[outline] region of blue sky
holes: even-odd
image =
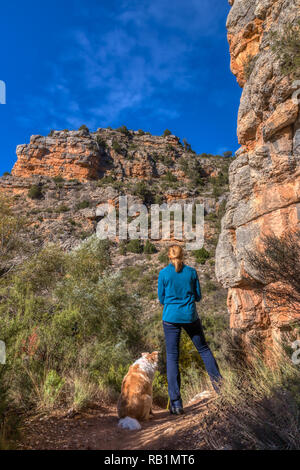
[[[0,79],[7,83],[7,105],[0,105],[1,135],[1,147],[0,174],[11,169],[16,159],[15,149],[18,144],[28,143],[31,134],[46,135],[52,129],[75,129],[84,123],[92,130],[105,126],[118,127],[124,124],[131,129],[143,129],[159,136],[167,128],[181,138],[186,138],[196,152],[218,153],[237,149],[236,128],[237,113],[241,91],[229,69],[230,62],[225,23],[229,8],[227,0],[65,0],[46,2],[31,0],[2,2],[1,9],[2,24],[0,33],[2,48],[0,68]]]

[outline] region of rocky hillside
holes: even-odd
[[[129,198],[129,203],[140,202],[147,204],[177,201],[181,203],[192,202],[200,202],[204,204],[207,218],[207,239],[216,242],[217,231],[213,226],[221,213],[227,196],[228,168],[231,158],[203,154],[198,156],[187,143],[181,144],[178,138],[172,135],[164,137],[152,136],[141,131],[135,132],[122,128],[118,130],[100,129],[95,133],[90,133],[87,128],[76,131],[53,131],[49,137],[32,136],[28,145],[17,146],[17,161],[11,173],[0,178],[0,192],[12,197],[15,213],[26,215],[37,238],[44,243],[51,241],[58,242],[67,249],[75,246],[78,241],[94,233],[97,226],[96,207],[104,203],[109,202],[117,206],[119,195],[126,194]]]
[[[247,251],[260,249],[263,236],[271,232],[279,236],[297,227],[299,223],[300,195],[300,127],[299,104],[294,92],[299,86],[298,78],[300,73],[299,56],[300,30],[299,26],[300,4],[298,0],[230,0],[232,7],[227,20],[228,35],[231,57],[231,68],[243,90],[239,109],[237,130],[240,147],[229,173],[230,194],[222,224],[222,231],[217,249],[216,266],[217,278],[228,291],[228,306],[231,317],[231,326],[248,341],[252,336],[259,337],[266,346],[273,346],[286,328],[294,322],[297,316],[281,306],[280,302],[268,303],[265,297],[265,283],[247,261]]]
[[[181,143],[180,139],[166,131],[165,136],[153,136],[142,131],[131,131],[124,127],[117,129],[99,129],[93,134],[84,125],[79,131],[52,131],[48,137],[32,136],[28,145],[17,146],[17,160],[11,173],[0,178],[0,192],[11,205],[15,216],[23,218],[27,229],[20,235],[28,241],[29,250],[38,250],[48,243],[55,243],[67,250],[75,248],[84,240],[94,234],[100,218],[96,216],[97,207],[108,202],[115,205],[118,210],[119,195],[128,195],[128,205],[142,202],[148,206],[152,203],[176,202],[182,205],[186,203],[203,203],[205,208],[205,249],[188,254],[188,262],[197,268],[205,291],[216,295],[215,310],[225,314],[224,290],[217,287],[214,271],[215,250],[220,229],[220,223],[228,193],[228,168],[232,158],[203,154],[198,156],[187,142]],[[129,290],[136,288],[147,305],[148,312],[157,309],[156,294],[156,283],[159,270],[167,262],[166,249],[170,240],[157,240],[147,244],[133,241],[120,242],[117,237],[109,244],[115,271],[129,270],[126,276]],[[28,253],[19,249],[14,262],[18,264]]]

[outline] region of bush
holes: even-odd
[[[171,132],[169,129],[166,129],[163,134],[163,137],[166,137],[173,134]]]
[[[96,137],[96,141],[99,147],[106,148],[107,148],[107,144],[105,140],[105,138],[104,140],[101,136],[97,135]]]
[[[130,134],[130,133],[126,126],[124,125],[116,129],[119,132],[127,136],[131,135]]]
[[[280,68],[283,75],[287,75],[291,74],[294,79],[300,78],[300,19],[295,24],[291,23],[285,24],[282,31],[271,32],[270,35],[271,48],[280,64]]]
[[[119,143],[115,140],[113,140],[112,147],[115,152],[119,154],[122,154],[122,148]]]
[[[168,252],[167,249],[162,249],[159,254],[158,257],[159,262],[162,264],[167,265],[169,262]]]
[[[63,177],[60,175],[58,175],[54,177],[53,180],[55,183],[63,183],[65,181]]]
[[[55,209],[55,212],[60,213],[62,213],[70,211],[70,208],[67,206],[63,204],[59,206]]]
[[[143,246],[140,240],[138,239],[132,239],[134,240],[130,240],[127,244],[127,251],[134,253],[135,253],[139,254],[143,252]]]
[[[141,129],[138,130],[138,135],[142,136],[145,135],[145,132]]]
[[[78,130],[81,131],[85,131],[83,132],[88,133],[90,132],[88,127],[87,126],[83,124],[83,125],[80,126]]]
[[[139,307],[136,299],[126,292],[121,285],[119,276],[105,272],[110,265],[109,244],[92,237],[70,253],[65,253],[57,247],[51,246],[47,247],[27,261],[12,275],[4,278],[0,285],[0,307],[1,339],[5,341],[8,354],[11,360],[1,379],[1,385],[5,385],[10,406],[25,409],[31,409],[73,405],[82,406],[94,392],[96,385],[113,384],[113,389],[120,386],[121,375],[132,361],[140,347],[140,333],[138,325],[138,315]],[[88,392],[83,396],[84,383]]]
[[[3,173],[3,176],[11,176],[11,173],[6,171],[6,172]]]
[[[178,181],[176,176],[170,171],[167,171],[165,175],[164,174],[164,178],[167,182],[171,183],[176,182]]]
[[[141,181],[137,183],[133,190],[133,194],[141,198],[144,204],[152,204],[153,200],[153,195],[151,191],[147,186],[144,181]]]
[[[192,253],[195,258],[197,262],[203,265],[210,257],[210,253],[203,247],[201,249],[195,250]]]
[[[76,205],[76,209],[79,210],[84,209],[90,207],[90,201],[86,200],[84,200],[82,201],[77,204]]]
[[[43,196],[42,190],[41,186],[37,185],[32,185],[29,190],[28,193],[28,197],[32,199],[41,199]]]
[[[157,252],[157,250],[154,244],[153,244],[148,240],[146,240],[146,242],[144,246],[143,251],[146,254],[152,254]]]

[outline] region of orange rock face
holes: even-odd
[[[236,0],[229,2],[232,6],[227,22],[231,59],[231,68],[243,90],[238,117],[237,133],[241,146],[230,168],[230,194],[222,224],[222,230],[217,248],[216,263],[216,272],[218,280],[228,289],[228,305],[231,327],[242,335],[246,343],[252,337],[260,339],[267,349],[274,348],[283,333],[296,319],[300,319],[296,311],[291,312],[280,302],[271,303],[265,298],[263,285],[259,282],[247,260],[247,251],[253,251],[262,249],[262,239],[263,235],[273,233],[278,236],[300,227],[300,130],[299,103],[292,97],[296,87],[292,75],[284,76],[281,70],[279,61],[272,50],[270,31],[281,30],[283,25],[295,23],[299,15],[299,1],[293,2],[261,0]]]

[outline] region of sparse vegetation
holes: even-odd
[[[114,139],[112,143],[112,147],[115,152],[119,154],[122,154],[122,148],[120,144],[119,144],[117,140]]]
[[[28,193],[28,197],[31,199],[40,199],[44,196],[43,195],[42,189],[40,185],[32,185],[29,190]]]
[[[116,129],[119,132],[127,136],[131,135],[130,134],[130,132],[125,125],[122,126]]]
[[[129,241],[126,246],[127,251],[134,253],[139,254],[143,252],[143,245],[140,240],[141,239],[133,239]]]
[[[244,65],[244,75],[247,81],[248,80],[249,80],[255,66],[257,60],[257,56],[254,56],[248,55],[246,61]]]
[[[285,24],[282,31],[274,31],[270,32],[270,36],[271,48],[280,64],[280,68],[283,75],[291,75],[295,79],[300,78],[300,20],[296,20],[298,22]]]
[[[195,250],[192,253],[195,258],[197,262],[203,265],[210,257],[210,253],[203,247],[201,249]]]
[[[78,210],[84,209],[90,207],[90,201],[86,200],[84,200],[77,203],[76,208]]]
[[[58,175],[54,177],[53,180],[56,184],[59,184],[64,182],[65,181],[63,177],[60,175]]]
[[[171,131],[168,129],[166,129],[163,134],[163,137],[166,137],[172,135]]]
[[[90,132],[88,127],[84,124],[80,126],[78,130],[80,131],[84,131],[84,132],[88,133]]]

